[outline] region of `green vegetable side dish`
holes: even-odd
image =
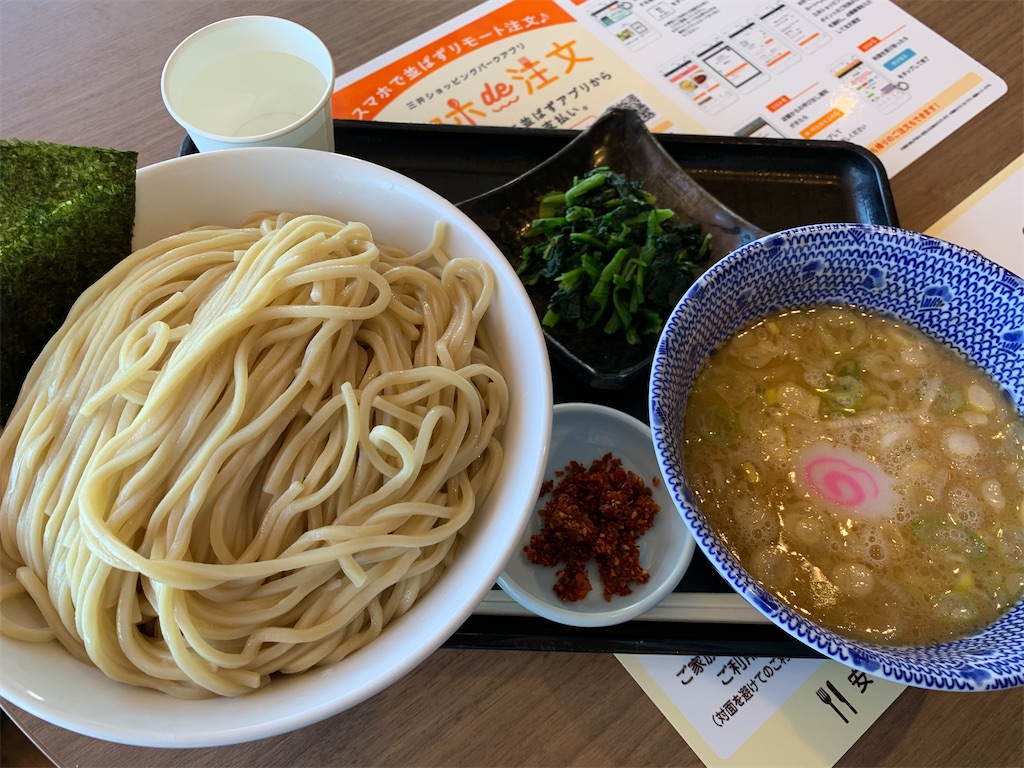
[[[601,166],[576,179],[568,190],[549,193],[540,199],[538,215],[524,237],[540,241],[526,246],[517,272],[525,285],[546,284],[554,288],[541,323],[550,329],[565,321],[579,329],[600,328],[607,334],[623,333],[629,345],[639,344],[642,336],[660,333],[664,320],[697,275],[699,266],[711,253],[711,234],[702,234],[700,224],[673,222],[674,210],[657,207],[655,198],[638,182]]]
[[[72,305],[86,288],[130,253],[135,211],[136,152],[3,139],[0,143],[0,322],[4,339],[0,349],[0,424],[5,423],[31,365],[62,323]]]

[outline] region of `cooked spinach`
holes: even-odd
[[[554,288],[541,323],[552,328],[565,320],[580,329],[599,327],[607,334],[623,333],[630,344],[639,344],[642,336],[659,333],[665,318],[697,275],[697,266],[710,255],[711,234],[702,234],[700,224],[677,222],[671,209],[657,207],[657,201],[640,183],[602,166],[574,179],[569,189],[544,195],[540,200],[538,213],[524,237],[541,241],[525,246],[517,272],[526,285],[549,284]]]

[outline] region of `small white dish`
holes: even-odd
[[[538,513],[551,496],[540,497],[520,542],[498,580],[499,586],[521,605],[541,617],[566,625],[582,627],[610,626],[636,618],[655,606],[678,585],[691,560],[695,543],[678,513],[662,479],[654,451],[649,426],[619,410],[590,403],[567,403],[555,405],[545,480],[559,481],[555,474],[574,461],[586,466],[610,452],[621,460],[623,468],[640,476],[652,490],[654,501],[661,507],[652,526],[638,541],[641,564],[651,575],[647,583],[631,585],[632,594],[604,599],[602,583],[595,562],[591,562],[589,577],[593,588],[583,600],[565,603],[553,591],[559,567],[547,567],[530,563],[524,550],[533,535],[543,530],[543,522]]]

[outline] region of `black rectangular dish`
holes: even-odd
[[[868,151],[851,143],[665,134],[658,137],[669,154],[701,185],[741,217],[769,232],[812,223],[857,222],[897,226],[898,222],[888,180],[881,163]],[[684,578],[662,605],[640,619],[605,628],[571,628],[529,614],[495,587],[478,609],[447,642],[445,647],[612,652],[809,657],[819,655],[769,622],[734,592],[698,549]],[[388,167],[416,180],[457,204],[509,182],[563,148],[577,133],[557,130],[402,124],[339,120],[334,122],[336,151]],[[555,402],[589,401],[615,407],[647,422],[647,384],[645,376],[623,390],[599,390],[584,384],[552,360]],[[181,155],[197,152],[188,136],[181,145]]]

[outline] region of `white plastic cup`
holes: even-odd
[[[287,19],[265,16],[246,16],[221,20],[196,31],[178,45],[167,60],[161,77],[161,92],[168,112],[187,132],[200,152],[255,146],[304,147],[334,152],[334,137],[331,104],[335,75],[333,59],[323,42],[309,30]]]

